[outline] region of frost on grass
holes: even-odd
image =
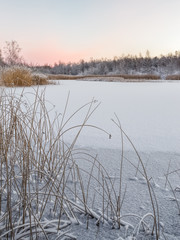
[[[33,94],[33,104],[29,102],[27,93],[23,90],[19,95],[10,90],[1,90],[0,107],[1,107],[0,116],[0,239],[76,239],[78,234],[78,229],[87,231],[93,228],[102,233],[108,229],[116,231],[117,238],[122,239],[135,239],[139,236],[153,237],[155,239],[159,239],[161,235],[162,225],[159,220],[158,204],[151,179],[147,175],[145,167],[141,158],[135,147],[129,138],[123,130],[116,115],[114,123],[117,127],[122,141],[122,151],[119,163],[120,168],[119,175],[110,175],[107,169],[102,165],[97,156],[93,156],[88,152],[76,147],[76,142],[83,128],[89,127],[98,129],[104,133],[106,138],[109,138],[110,134],[103,130],[88,123],[89,118],[98,106],[97,102],[93,100],[79,108],[72,115],[68,116],[67,109],[68,99],[64,112],[60,115],[56,115],[54,120],[51,119],[48,108],[46,108],[46,104],[44,92],[36,91]],[[138,157],[138,161],[134,168],[139,175],[145,179],[150,200],[151,211],[141,215],[131,213],[127,214],[123,214],[122,209],[126,195],[127,190],[123,184],[123,167],[126,160],[123,150],[123,138],[127,138]],[[81,123],[75,126],[69,126],[76,114],[83,110],[87,110],[85,116]],[[66,133],[75,129],[77,130],[72,142],[67,144],[63,140]],[[138,181],[136,174],[132,180]],[[118,191],[115,185],[115,181],[118,182]],[[82,160],[84,164],[79,164]],[[128,206],[131,207],[131,201]]]
[[[14,66],[1,68],[0,71],[0,84],[5,86],[8,87],[19,87],[37,85],[46,85],[49,83],[48,80],[47,76],[44,74],[31,72],[33,71],[29,68],[25,66],[20,66],[16,65]]]

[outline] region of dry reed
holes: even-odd
[[[5,85],[7,87],[19,87],[37,85],[45,85],[49,84],[49,82],[46,75],[37,73],[32,73],[31,70],[26,67],[18,66],[14,66],[12,67],[8,67],[1,69],[1,77],[0,75],[1,84]]]
[[[0,239],[49,239],[49,235],[55,239],[60,239],[64,237],[73,239],[73,237],[68,231],[71,224],[80,224],[79,217],[81,213],[88,217],[86,227],[88,228],[90,219],[95,218],[97,227],[102,223],[111,224],[112,228],[118,228],[123,227],[130,228],[134,237],[138,236],[141,225],[146,233],[149,228],[146,222],[149,217],[153,219],[152,233],[156,232],[156,239],[158,239],[159,233],[159,221],[157,201],[143,163],[136,149],[131,141],[121,127],[119,120],[114,121],[120,131],[122,152],[120,162],[120,170],[119,175],[120,183],[117,192],[114,181],[95,155],[95,157],[83,150],[75,147],[76,142],[81,132],[84,127],[93,127],[102,131],[109,137],[109,133],[95,126],[88,124],[89,119],[99,105],[93,100],[75,111],[71,116],[67,117],[67,112],[68,98],[63,114],[52,119],[48,112],[51,110],[46,104],[44,92],[34,91],[33,100],[28,100],[27,94],[23,90],[19,96],[15,90],[6,91],[2,89],[0,101],[0,193]],[[142,173],[137,165],[135,167],[146,179],[153,211],[141,217],[137,215],[130,214],[130,216],[139,219],[138,225],[135,226],[122,220],[128,216],[122,214],[122,207],[126,192],[122,187],[123,177],[123,170],[125,158],[123,150],[123,141],[124,137],[128,139],[136,153],[143,169]],[[86,110],[86,114],[82,124],[76,126],[68,127],[76,113]],[[65,134],[73,129],[78,129],[71,143],[67,144],[63,141]],[[94,204],[96,197],[101,206],[101,211],[95,212]],[[86,162],[89,166],[88,170],[79,165],[79,161]]]
[[[54,74],[50,74],[49,76],[48,74],[48,79],[53,80],[74,80],[83,79],[81,80],[88,78],[99,78],[106,79],[108,82],[108,78],[119,78],[119,81],[123,80],[121,79],[130,80],[158,80],[162,78],[158,75],[147,74],[141,75],[135,75],[125,74],[107,75],[82,75],[84,76],[78,75],[70,75]]]
[[[170,75],[166,76],[166,80],[180,80],[180,75],[178,74],[174,75]]]

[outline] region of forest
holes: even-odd
[[[146,75],[144,74],[153,75],[158,75],[161,79],[165,79],[169,75],[179,75],[180,71],[180,51],[177,51],[173,54],[171,53],[167,55],[162,55],[158,57],[151,57],[148,50],[143,58],[142,54],[139,54],[139,56],[127,55],[128,56],[123,55],[120,57],[115,57],[112,59],[93,59],[93,58],[89,61],[81,60],[77,63],[64,63],[60,61],[59,63],[55,63],[54,66],[49,66],[48,64],[43,66],[36,66],[39,70],[45,73],[55,74],[76,75],[124,75],[122,74],[129,75]]]

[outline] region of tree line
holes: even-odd
[[[62,62],[56,63],[52,66],[47,64],[42,66],[38,65],[28,64],[24,61],[22,56],[20,55],[21,49],[16,41],[12,41],[10,42],[6,42],[6,45],[4,49],[4,53],[5,57],[2,56],[2,51],[0,51],[0,66],[9,65],[25,65],[28,67],[33,68],[37,71],[50,74],[76,75],[119,75],[125,74],[129,75],[144,74],[159,75],[163,78],[171,74],[180,74],[180,51],[175,51],[175,53],[170,53],[166,55],[162,55],[153,57],[150,56],[148,49],[145,55],[139,54],[138,56],[134,55],[123,55],[119,57],[115,57],[112,59],[95,59],[91,58],[90,61],[81,60],[76,63],[64,63]]]

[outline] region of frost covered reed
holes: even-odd
[[[122,153],[120,162],[119,183],[119,190],[115,190],[114,181],[99,160],[97,156],[93,156],[86,151],[76,147],[76,142],[83,128],[88,127],[94,127],[105,133],[106,137],[110,137],[110,134],[100,128],[88,124],[88,120],[99,105],[94,100],[84,105],[67,118],[67,111],[68,99],[63,113],[59,115],[55,115],[53,119],[49,112],[53,109],[47,106],[45,99],[45,93],[38,90],[33,93],[33,101],[30,101],[24,90],[18,95],[15,90],[9,89],[1,89],[0,106],[0,239],[62,239],[66,237],[70,239],[77,239],[71,233],[69,227],[73,224],[81,224],[80,215],[83,214],[86,221],[86,228],[88,228],[90,219],[96,219],[96,224],[97,228],[103,224],[109,224],[114,228],[120,229],[122,227],[131,230],[131,237],[137,237],[142,227],[146,235],[150,231],[158,240],[160,232],[158,207],[155,195],[148,177],[143,163],[136,149],[131,141],[121,127],[119,120],[114,121],[120,131],[122,143]],[[123,152],[123,139],[128,138],[139,158],[139,163],[135,168],[146,180],[152,206],[152,213],[141,216],[130,214],[130,217],[134,217],[138,219],[138,223],[136,226],[123,220],[129,216],[122,214],[122,206],[124,202],[126,191],[122,188],[123,176],[123,167],[125,159]],[[74,126],[69,126],[75,115],[82,111],[86,110],[86,114],[82,123]],[[75,129],[77,130],[75,135],[71,142],[67,144],[64,140],[66,133]],[[88,166],[88,170],[78,163],[81,161]],[[97,199],[101,210],[97,210],[95,206]],[[138,166],[142,166],[143,172]],[[147,221],[152,223],[150,226]]]
[[[34,95],[33,105],[29,102],[24,91],[19,96],[11,90],[7,91],[1,88],[0,108],[0,170],[0,239],[19,239],[27,237],[31,239],[38,238],[48,239],[48,235],[56,234],[59,237],[64,235],[68,236],[68,233],[61,231],[73,222],[80,223],[75,213],[75,209],[81,212],[85,212],[93,216],[94,214],[86,204],[87,200],[84,194],[83,183],[81,180],[81,187],[80,196],[77,190],[76,182],[81,179],[81,174],[77,165],[73,158],[73,149],[79,134],[94,110],[93,108],[94,100],[80,108],[77,112],[86,107],[88,109],[83,124],[72,127],[78,129],[77,134],[70,145],[64,144],[63,137],[66,132],[72,130],[66,128],[66,124],[70,121],[73,115],[69,119],[64,122],[65,111],[61,120],[56,116],[54,120],[51,119],[45,103],[44,93],[35,92]],[[73,181],[73,185],[67,183]]]

